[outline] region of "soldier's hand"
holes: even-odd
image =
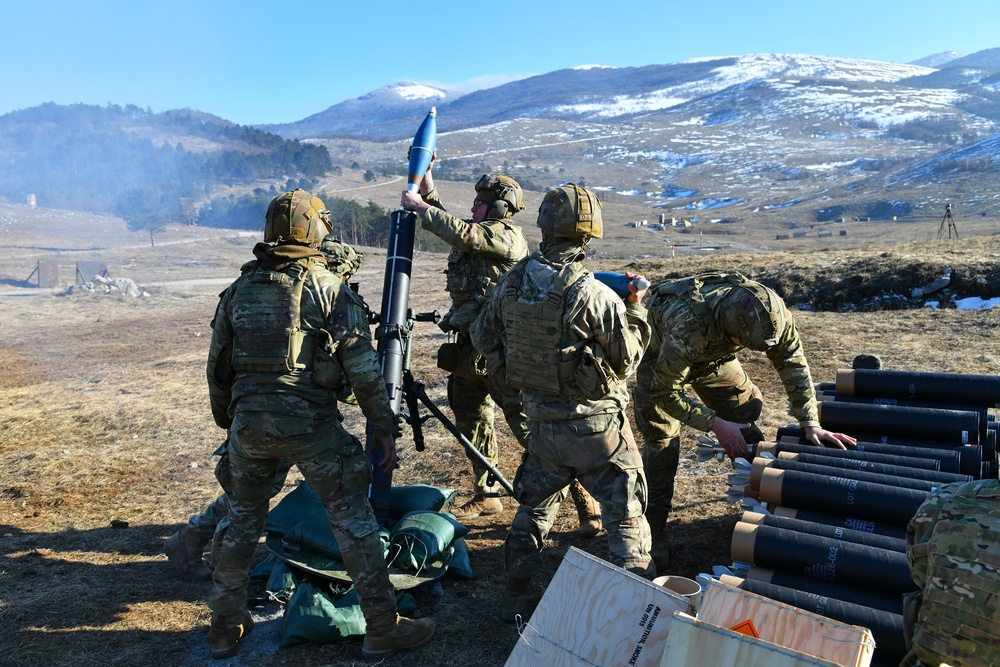
[[[418,193],[410,190],[403,190],[401,198],[401,204],[403,208],[421,215],[430,207]]]
[[[395,438],[391,435],[373,434],[372,447],[373,452],[382,451],[382,458],[377,460],[377,464],[382,471],[389,473],[393,471],[398,465],[398,458],[395,448]]]
[[[724,448],[730,459],[734,459],[738,457],[746,457],[750,455],[750,450],[740,429],[750,428],[751,423],[737,423],[728,421],[715,416],[712,426],[712,430],[715,434],[720,445]]]
[[[421,182],[419,191],[424,197],[434,189],[434,184],[432,172],[437,155],[435,150],[430,161]]]
[[[628,303],[639,303],[648,289],[648,287],[642,289],[638,289],[635,282],[640,279],[645,280],[643,275],[626,271],[625,274],[626,278],[630,281],[628,284],[630,295],[624,299]]]
[[[816,446],[823,446],[840,449],[845,449],[849,446],[854,447],[857,443],[856,439],[848,435],[841,433],[832,432],[819,427],[803,427],[805,437],[810,443]]]

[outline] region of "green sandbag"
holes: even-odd
[[[409,512],[422,510],[439,511],[454,498],[457,492],[455,489],[442,488],[426,485],[410,485],[404,486],[392,487],[390,493],[390,504],[389,515],[390,519],[397,521]]]
[[[394,527],[390,535],[389,559],[393,566],[404,570],[419,571],[445,554],[454,540],[467,534],[469,529],[448,514],[430,511],[416,511],[404,515]]]
[[[467,545],[462,537],[453,541],[454,554],[449,564],[448,570],[448,574],[453,574],[465,579],[475,579],[475,575],[472,567]]]
[[[266,546],[278,558],[297,568],[333,580],[350,584],[350,578],[344,569],[341,553],[322,502],[313,489],[303,481],[282,499],[269,514],[266,525],[267,533]],[[447,568],[453,553],[449,546],[452,537],[467,533],[467,528],[450,518],[447,541],[442,543],[435,537],[428,538],[422,533],[418,533],[422,541],[418,555],[403,559],[404,568],[390,566],[390,579],[397,590],[404,590],[441,577]],[[412,489],[397,486],[400,502],[422,502],[434,505],[445,502],[455,494],[453,490],[425,486]],[[382,539],[387,561],[393,560],[388,554],[390,535],[382,530]],[[423,542],[435,545],[433,549],[424,548]]]
[[[274,559],[274,565],[270,573],[265,589],[268,595],[274,600],[285,601],[289,600],[294,593],[298,586],[295,575],[285,562],[271,555],[268,560]]]
[[[283,535],[300,524],[321,527],[325,525],[326,532],[332,534],[332,530],[329,526],[329,518],[320,498],[307,482],[303,482],[290,492],[269,512],[265,526],[267,532]]]
[[[351,636],[365,635],[366,624],[359,605],[356,591],[353,587],[344,594],[335,596],[327,590],[308,581],[303,581],[289,601],[282,621],[280,647],[286,647],[304,643],[326,644],[336,642]],[[397,613],[412,616],[418,607],[414,597],[407,593],[397,593]]]

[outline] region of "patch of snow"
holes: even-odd
[[[959,299],[955,301],[956,308],[960,310],[986,310],[991,309],[1000,305],[1000,297],[985,300],[979,297],[966,297],[968,298]]]
[[[730,197],[714,199],[705,199],[689,203],[681,208],[695,210],[706,210],[724,207],[743,203],[741,199]]]
[[[394,92],[403,99],[408,100],[414,100],[434,98],[442,98],[446,97],[446,93],[436,88],[421,84],[411,83],[402,84],[394,88]]]

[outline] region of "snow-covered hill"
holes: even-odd
[[[1000,63],[993,49],[959,58],[939,55],[944,68],[799,54],[755,54],[689,60],[681,63],[627,68],[588,65],[551,72],[460,96],[411,84],[394,84],[275,131],[301,138],[323,136],[333,155],[341,153],[337,137],[351,137],[350,151],[359,151],[361,137],[371,139],[369,159],[386,171],[399,170],[406,143],[430,106],[438,107],[439,171],[456,179],[473,178],[484,169],[501,170],[541,188],[561,179],[583,181],[622,201],[665,209],[696,210],[719,209],[728,216],[751,212],[840,210],[828,202],[855,197],[860,191],[873,200],[909,197],[900,191],[944,184],[950,169],[962,171],[962,181],[990,188],[1000,179],[994,156],[950,156],[951,150],[1000,134]],[[904,171],[910,167],[931,180],[919,185]]]

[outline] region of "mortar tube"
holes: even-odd
[[[839,369],[836,376],[837,391],[846,395],[869,396],[885,396],[933,402],[953,402],[1000,407],[1000,376],[950,373],[857,369]]]
[[[796,518],[805,521],[838,527],[842,527],[863,532],[906,540],[906,527],[872,520],[868,518],[834,515],[812,510],[808,510],[782,506],[772,506],[770,510],[774,516]]]
[[[758,455],[766,452],[776,456],[782,452],[804,453],[842,459],[852,459],[897,465],[926,470],[939,470],[941,462],[937,459],[896,456],[853,450],[846,450],[824,447],[819,447],[809,444],[787,443],[782,442],[778,443],[757,443],[755,451]]]
[[[765,468],[772,468],[805,472],[829,476],[840,476],[862,481],[930,492],[941,484],[937,482],[875,473],[856,468],[832,466],[780,458],[776,459],[764,459],[759,457],[754,460],[751,470],[750,486],[758,490],[760,475]],[[760,469],[760,473],[756,475],[757,486],[753,486],[755,478],[754,469]]]
[[[814,594],[868,607],[889,613],[902,615],[903,610],[902,597],[825,581],[788,572],[770,570],[756,566],[751,566],[746,578],[752,580]]]
[[[972,481],[973,477],[969,475],[928,470],[886,464],[856,459],[831,457],[806,453],[780,452],[777,460],[795,461],[834,468],[851,469],[884,475],[929,481],[939,485],[955,482]]]
[[[979,434],[979,413],[951,410],[902,407],[881,405],[870,405],[824,401],[817,404],[820,424],[827,430],[849,433],[877,433],[881,435],[892,434],[961,445],[978,443]]]
[[[788,470],[768,469],[763,470],[759,491],[760,499],[770,504],[789,506],[834,514],[860,516],[895,525],[906,526],[929,494],[926,492],[859,481],[842,477],[834,477]]]
[[[846,528],[811,522],[789,517],[779,516],[748,511],[743,513],[740,522],[748,524],[764,525],[785,530],[800,532],[877,548],[905,553],[906,547],[906,540]]]
[[[902,616],[851,603],[806,592],[753,580],[741,579],[724,574],[719,580],[728,585],[818,614],[848,624],[867,628],[871,631],[876,644],[874,656],[881,660],[892,661],[897,665],[906,654],[903,620]]]

